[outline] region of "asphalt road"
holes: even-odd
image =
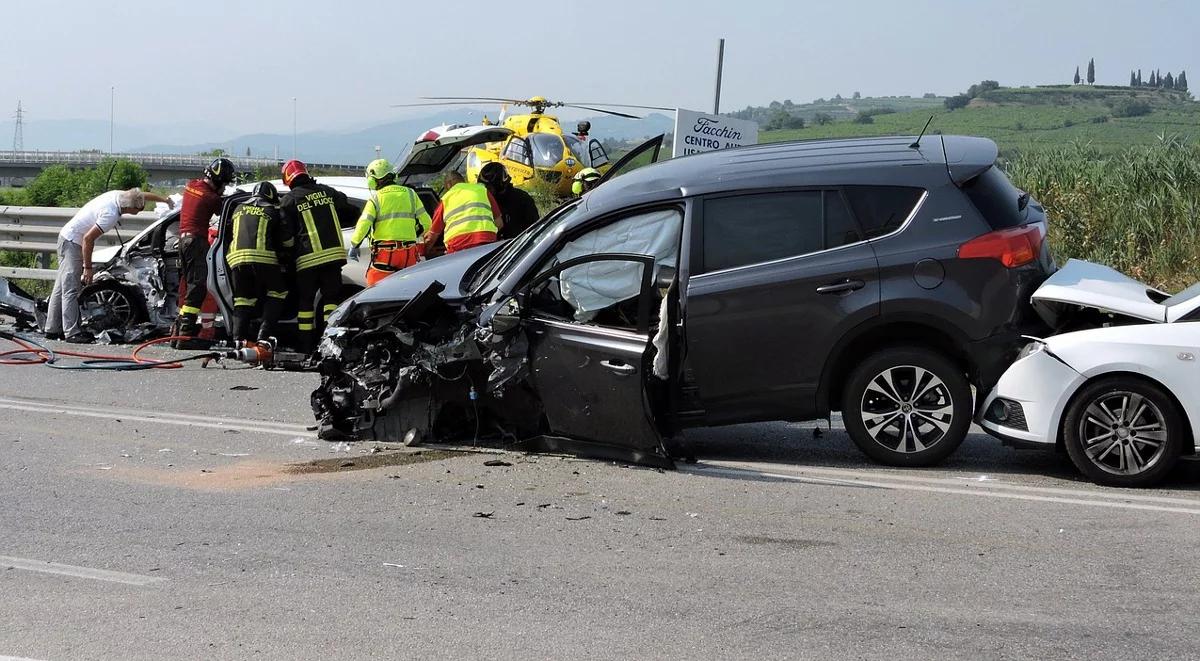
[[[1011,450],[975,433],[945,466],[931,470],[892,470],[868,463],[836,427],[814,439],[813,424],[768,424],[697,431],[687,437],[701,462],[671,473],[561,457],[438,452],[404,455],[314,441],[307,402],[314,375],[191,367],[180,370],[115,374],[66,372],[37,367],[0,368],[0,658],[61,659],[591,658],[817,658],[821,659],[1040,658],[1135,659],[1196,658],[1200,465],[1183,467],[1165,488],[1149,491],[1108,490],[1079,480],[1064,457]]]

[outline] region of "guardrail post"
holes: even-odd
[[[34,263],[34,268],[41,269],[47,269],[51,268],[52,258],[50,253],[46,252],[40,252],[35,254]]]

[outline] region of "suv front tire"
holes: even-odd
[[[842,414],[847,432],[861,451],[878,462],[893,466],[916,467],[936,465],[953,453],[965,438],[971,422],[972,392],[962,368],[938,353],[918,347],[888,348],[871,354],[854,368],[847,381],[842,396]]]

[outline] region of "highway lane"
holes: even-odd
[[[1194,465],[1182,468],[1165,489],[1135,492],[1101,488],[1079,480],[1065,460],[1048,453],[1017,452],[974,434],[946,466],[927,470],[895,470],[867,463],[837,427],[813,438],[814,424],[780,423],[694,431],[687,438],[699,461],[671,473],[561,457],[501,455],[512,466],[484,466],[493,455],[423,453],[415,463],[355,470],[378,457],[366,443],[343,447],[313,440],[307,403],[312,374],[183,369],[110,375],[0,366],[0,655],[42,659],[105,658],[276,658],[486,656],[501,658],[628,657],[929,658],[1177,658],[1192,655],[1197,572],[1189,559],[1200,538],[1200,482]],[[288,466],[321,459],[332,472],[293,473]]]

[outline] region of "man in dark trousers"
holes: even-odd
[[[262,309],[262,322],[256,338],[259,342],[271,340],[277,336],[275,327],[281,315],[288,292],[279,256],[291,248],[294,242],[288,224],[284,222],[278,207],[280,198],[274,185],[265,181],[255,185],[251,198],[237,207],[232,214],[232,235],[226,259],[231,271],[234,300],[234,316],[232,334],[235,341],[249,343],[252,339],[251,321],[260,302]]]
[[[502,164],[494,161],[486,164],[482,167],[478,176],[479,182],[484,184],[492,195],[500,209],[503,223],[498,232],[498,240],[515,238],[538,220],[540,216],[537,206],[531,195],[513,185],[510,175]]]
[[[217,158],[205,169],[203,177],[190,181],[184,188],[179,227],[182,277],[187,288],[179,310],[175,335],[193,337],[197,335],[200,329],[198,317],[207,294],[207,270],[206,257],[209,246],[208,237],[211,218],[220,211],[224,188],[235,180],[234,164],[227,158]]]
[[[307,173],[305,164],[295,159],[283,164],[282,179],[290,190],[282,199],[280,206],[284,221],[295,238],[295,261],[299,340],[296,348],[303,353],[312,353],[316,346],[316,295],[320,291],[323,316],[326,320],[341,301],[342,280],[341,271],[347,260],[347,250],[343,242],[342,230],[343,218],[349,227],[356,221],[360,212],[350,203],[344,194],[331,187],[319,183]]]

